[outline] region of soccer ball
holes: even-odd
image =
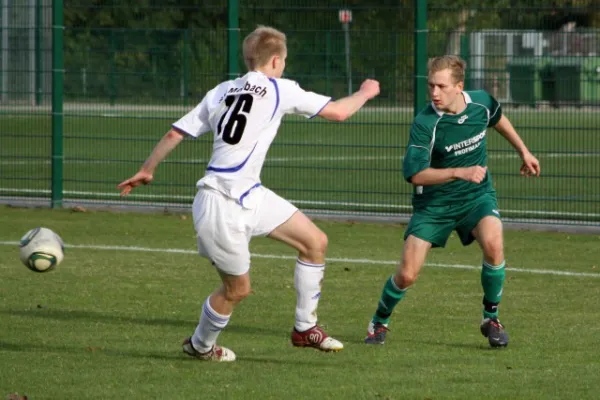
[[[21,238],[20,245],[20,258],[24,265],[34,272],[46,272],[51,270],[55,267],[60,264],[64,256],[64,245],[62,239],[54,232],[48,228],[38,227],[29,231]]]

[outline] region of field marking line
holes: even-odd
[[[65,248],[70,249],[85,249],[105,251],[119,251],[142,252],[189,254],[193,254],[197,256],[198,252],[193,250],[173,248],[150,248],[134,246],[89,245],[75,245],[65,244]],[[600,273],[573,272],[556,270],[519,268],[507,267],[506,271],[534,274],[576,277],[585,277],[600,278]],[[327,258],[328,263],[366,264],[369,265],[396,265],[399,261],[363,259],[341,258]],[[480,270],[482,266],[477,266],[458,264],[430,263],[426,263],[425,266],[443,268],[448,268],[470,270]],[[291,256],[268,254],[258,254],[254,253],[250,255],[255,258],[270,259],[295,260],[297,256]],[[18,246],[20,242],[12,241],[0,241],[0,245],[11,246]]]

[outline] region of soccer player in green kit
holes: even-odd
[[[483,252],[481,279],[483,290],[483,319],[479,328],[492,347],[502,347],[508,345],[508,336],[498,318],[498,305],[501,299],[505,272],[502,224],[490,173],[487,169],[487,127],[493,127],[515,148],[522,160],[521,175],[540,176],[539,161],[532,155],[507,118],[503,116],[499,103],[485,91],[463,91],[466,63],[456,55],[431,58],[428,63],[428,87],[432,102],[416,116],[411,128],[409,141],[403,164],[403,173],[406,180],[414,185],[413,204],[413,215],[405,231],[402,259],[395,274],[386,281],[375,313],[368,327],[366,344],[384,344],[392,310],[404,296],[407,290],[416,280],[431,247],[444,247],[449,236],[455,229],[464,247],[476,239]]]

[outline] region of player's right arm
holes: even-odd
[[[380,90],[378,81],[370,79],[366,79],[361,85],[358,91],[351,95],[338,100],[329,102],[318,114],[319,116],[332,121],[343,121],[349,118],[365,105],[365,103],[379,94]]]
[[[166,158],[169,153],[184,139],[185,134],[173,128],[168,132],[167,132],[154,148],[151,154],[145,161],[140,169],[135,175],[119,184],[116,188],[121,189],[121,196],[124,196],[130,193],[133,188],[151,183],[153,179],[154,172],[159,163]]]
[[[415,185],[420,186],[424,186],[447,183],[459,179],[478,184],[482,182],[486,175],[487,171],[487,167],[475,166],[470,167],[438,169],[432,168],[427,168],[414,175],[410,181]]]
[[[432,130],[422,125],[415,121],[412,125],[406,153],[403,162],[403,173],[406,180],[416,186],[427,186],[447,183],[459,179],[476,183],[481,183],[485,177],[487,171],[487,167],[475,166],[463,168],[451,168],[439,169],[430,167],[433,134]]]

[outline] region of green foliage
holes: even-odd
[[[194,102],[209,89],[227,76],[227,5],[225,1],[178,0],[135,0],[117,1],[65,1],[65,63],[67,71],[66,94],[68,100],[80,99],[84,90],[84,69],[87,76],[85,83],[87,96],[97,99],[137,103]],[[239,3],[240,40],[259,24],[272,25],[288,34],[289,60],[287,75],[313,90],[328,93],[337,98],[347,93],[344,32],[337,16],[339,8],[348,8],[354,13],[350,28],[350,42],[353,90],[367,77],[378,77],[383,89],[380,100],[392,103],[410,104],[413,81],[413,1],[340,0],[318,4],[305,0],[258,0]],[[576,20],[580,26],[600,26],[600,6],[594,0],[556,0],[551,3],[544,0],[499,0],[492,3],[472,0],[428,0],[429,54],[458,52],[460,35],[479,29],[558,29],[565,21]],[[238,59],[239,71],[245,71],[241,55]]]

